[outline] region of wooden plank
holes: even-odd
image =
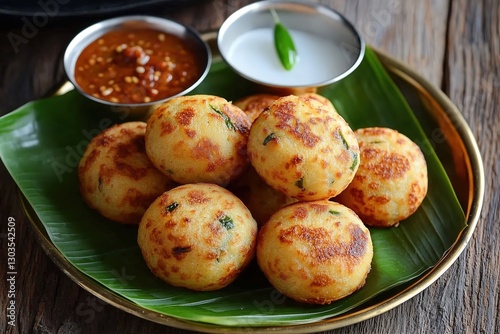
[[[500,324],[499,312],[500,262],[500,230],[497,225],[500,220],[500,160],[498,154],[500,146],[500,3],[495,0],[483,0],[475,2],[459,0],[452,2],[449,31],[448,54],[445,65],[445,91],[461,111],[477,140],[483,159],[486,179],[485,202],[480,221],[467,249],[466,256],[460,257],[459,266],[462,272],[459,277],[450,276],[450,290],[462,301],[454,304],[447,304],[444,311],[458,327],[474,333],[496,333]]]

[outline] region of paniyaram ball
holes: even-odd
[[[250,210],[259,227],[266,223],[270,216],[283,206],[297,201],[274,189],[265,183],[252,166],[249,166],[242,176],[230,184],[228,187],[234,194],[238,196],[249,210]]]
[[[355,131],[360,147],[361,163],[355,177],[346,190],[339,195],[336,199],[356,212],[365,224],[372,226],[388,227],[396,225],[414,213],[421,204],[426,195],[428,187],[428,178],[426,161],[418,145],[404,135],[393,129],[376,127],[359,129]]]
[[[144,137],[146,129],[146,122],[128,122],[112,126],[93,138],[88,145],[79,164],[78,173],[81,194],[88,205],[110,220],[126,224],[138,224],[147,208],[162,193],[177,185],[155,168],[148,158],[145,150]]]
[[[257,118],[260,113],[272,104],[280,96],[276,95],[262,93],[258,93],[260,94],[255,94],[244,97],[234,102],[234,104],[244,111],[251,121],[252,122]]]
[[[300,97],[309,98],[317,101],[321,103],[331,110],[336,112],[336,110],[332,102],[327,98],[321,95],[316,93],[310,92],[311,93],[306,93],[299,95]]]
[[[220,289],[233,282],[254,257],[257,231],[257,225],[250,212],[237,197],[227,190],[214,184],[197,183],[179,186],[164,193],[148,208],[141,221],[138,231],[138,243],[146,263],[154,275],[173,286],[189,288],[193,290],[204,291]]]
[[[224,186],[243,172],[248,165],[248,158],[246,152],[246,148],[251,122],[243,111],[221,97],[206,95],[193,95],[173,98],[158,107],[148,119],[146,134],[146,151],[150,159],[157,168],[173,180],[181,184],[203,182],[212,183]]]
[[[344,190],[354,177],[359,165],[359,146],[352,130],[345,120],[335,111],[314,99],[290,95],[278,99],[266,110],[261,113],[252,125],[248,142],[248,153],[252,165],[265,182],[275,189],[290,197],[303,201],[309,201],[330,198],[337,195]]]
[[[297,301],[314,304],[327,304],[345,297],[363,287],[371,267],[373,256],[373,247],[370,232],[355,213],[350,209],[338,203],[326,200],[306,202],[299,202],[288,205],[278,210],[260,230],[257,243],[257,261],[259,266],[272,285],[285,295]]]

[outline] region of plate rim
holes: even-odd
[[[458,134],[462,142],[462,148],[466,154],[467,175],[469,179],[469,192],[468,205],[465,211],[465,216],[467,225],[457,238],[455,242],[435,266],[422,275],[408,287],[388,298],[367,307],[318,321],[304,324],[277,326],[251,327],[242,327],[215,325],[207,323],[191,321],[162,314],[156,311],[146,309],[110,290],[82,272],[69,262],[50,240],[41,222],[25,197],[19,192],[19,196],[22,208],[28,219],[42,248],[47,255],[63,273],[78,285],[96,297],[121,310],[149,321],[180,329],[193,330],[209,333],[225,333],[236,328],[240,331],[259,333],[274,331],[285,333],[299,333],[323,331],[340,328],[358,323],[380,315],[400,305],[418,294],[427,288],[446,272],[455,262],[467,246],[478,224],[484,201],[485,183],[484,169],[481,154],[474,136],[463,115],[446,94],[402,62],[370,45],[386,69],[406,81],[412,80],[412,86],[416,86],[433,98],[443,110],[444,116],[451,120],[454,129]],[[216,36],[216,32],[211,32],[202,35],[209,40]],[[62,89],[67,91],[68,87],[65,83],[58,92]]]

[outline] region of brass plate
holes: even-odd
[[[431,84],[407,66],[382,52],[375,50],[382,63],[395,80],[417,99],[422,104],[443,135],[447,153],[452,159],[444,164],[448,173],[453,173],[455,181],[453,186],[463,208],[468,225],[459,236],[452,247],[434,267],[417,279],[407,284],[391,290],[351,311],[325,320],[306,324],[275,327],[238,327],[238,331],[259,333],[274,332],[289,333],[320,332],[358,323],[384,313],[410,299],[428,287],[435,281],[451,266],[466,247],[478,223],[484,197],[484,172],[481,155],[474,137],[468,125],[458,109],[442,91]],[[221,333],[232,332],[235,328],[181,320],[145,309],[111,291],[81,272],[69,262],[50,240],[43,225],[25,198],[20,194],[21,202],[44,251],[62,271],[80,286],[105,302],[129,313],[153,322],[182,329],[211,333]],[[216,33],[210,33],[203,35],[211,45],[213,51],[217,49],[214,45]],[[73,88],[67,83],[60,88],[57,94],[63,93]]]

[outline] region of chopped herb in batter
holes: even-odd
[[[190,252],[192,250],[191,246],[179,246],[172,248],[172,253],[177,255],[180,254]]]
[[[303,177],[301,178],[295,182],[295,184],[298,188],[303,189],[304,189],[303,182]]]
[[[339,134],[342,141],[342,143],[345,149],[348,150],[349,148],[348,142],[347,141],[343,135],[341,131],[339,131]]]
[[[219,222],[228,230],[234,228],[234,223],[232,218],[228,216],[224,215],[220,218],[219,217]]]
[[[229,117],[220,110],[216,108],[210,104],[209,103],[210,108],[217,113],[222,116],[225,122],[228,129],[232,130],[236,130],[236,128],[234,124],[232,122]]]
[[[171,212],[179,206],[180,205],[176,202],[173,202],[173,203],[168,206],[167,206],[166,210],[168,211],[166,212]]]
[[[277,138],[275,134],[273,133],[270,134],[264,139],[263,144],[265,146],[272,140]]]
[[[333,215],[339,215],[342,214],[338,211],[333,210],[329,210],[329,213]]]
[[[359,158],[357,153],[351,152],[353,157],[353,161],[351,166],[350,167],[351,170],[354,171],[359,162]]]

